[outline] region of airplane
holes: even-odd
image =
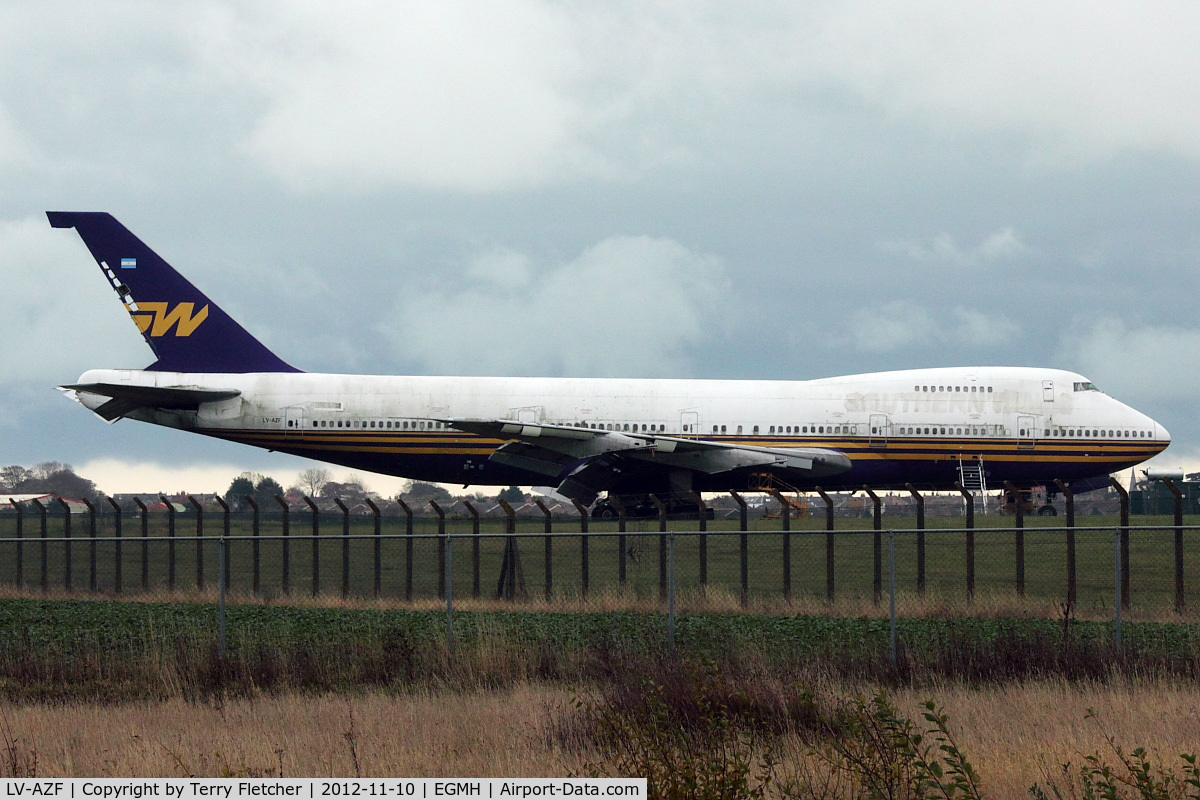
[[[803,490],[902,489],[908,485],[934,490],[954,490],[956,484],[1010,483],[1024,490],[1061,480],[1076,493],[1108,485],[1108,475],[1141,463],[1167,448],[1171,435],[1152,418],[1106,395],[1084,376],[1064,370],[1018,367],[975,367],[914,369],[801,381],[397,376],[306,373],[280,359],[108,213],[47,211],[53,228],[75,228],[158,360],[144,369],[93,369],[59,389],[109,423],[127,418],[382,474],[426,481],[472,485],[547,485],[588,506],[605,494],[592,513],[602,517],[616,513],[608,498],[656,493],[676,499],[696,492],[753,491],[772,486]]]

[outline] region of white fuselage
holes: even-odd
[[[84,374],[79,382],[239,390],[239,397],[201,405],[198,411],[139,410],[133,418],[373,471],[419,479],[470,484],[534,483],[537,477],[488,463],[488,456],[503,442],[455,430],[448,419],[492,419],[654,433],[768,447],[822,447],[845,453],[855,467],[827,487],[916,484],[950,489],[963,459],[981,460],[1000,478],[1030,483],[1104,475],[1147,459],[1168,446],[1169,433],[1149,417],[1095,389],[1084,377],[1067,371],[1034,368],[976,367],[907,370],[802,381],[377,376],[297,373],[207,374],[98,369]],[[107,399],[83,393],[77,399],[93,410]]]

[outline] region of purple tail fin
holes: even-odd
[[[101,212],[46,212],[51,226],[57,228],[75,228],[123,302],[158,361],[146,369],[159,371],[226,373],[271,372],[299,372],[264,346],[112,216]]]

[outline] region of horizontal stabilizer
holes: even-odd
[[[197,410],[202,403],[216,402],[237,397],[242,393],[234,389],[205,389],[197,387],[153,387],[103,383],[66,385],[59,388],[66,390],[112,398],[93,410],[96,414],[109,421],[122,417],[139,408],[150,408],[172,410]]]

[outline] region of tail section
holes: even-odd
[[[158,360],[147,370],[160,371],[227,373],[267,372],[299,372],[269,350],[113,217],[103,212],[46,212],[52,227],[76,229],[123,303]]]

